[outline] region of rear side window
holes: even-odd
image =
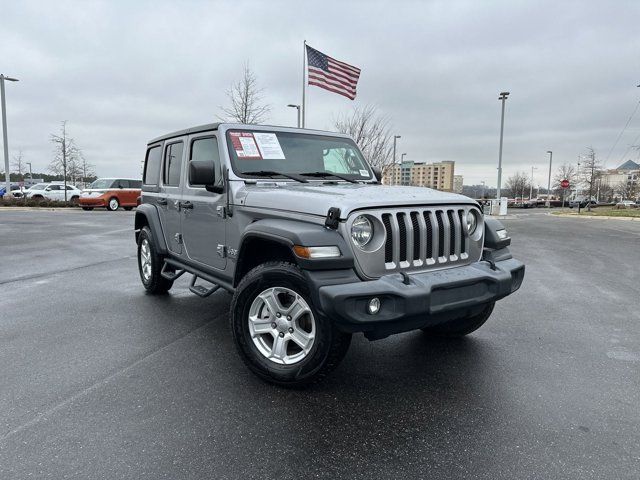
[[[168,186],[178,186],[179,184],[182,162],[183,146],[183,142],[177,142],[167,146],[165,152],[163,183]]]
[[[129,188],[129,182],[128,180],[120,179],[116,180],[116,181],[114,186],[117,188]]]
[[[141,187],[142,182],[138,180],[129,180],[129,184],[130,188],[140,189]]]
[[[159,175],[161,159],[161,146],[156,146],[151,148],[147,151],[147,155],[145,163],[145,168],[143,178],[144,183],[148,185],[157,185],[159,181]]]
[[[204,161],[213,162],[214,166],[214,170],[216,177],[216,185],[221,185],[222,183],[219,151],[217,139],[214,137],[208,137],[204,138],[199,138],[192,141],[191,146],[191,150],[189,159],[193,161]]]

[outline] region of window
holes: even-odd
[[[354,142],[347,138],[286,132],[276,132],[237,130],[227,132],[227,141],[231,162],[235,172],[241,176],[246,172],[263,170],[287,173],[301,173],[325,171],[343,174],[355,179],[371,179],[371,174],[368,166]],[[403,168],[403,175],[407,170]]]
[[[129,180],[119,179],[114,182],[114,187],[119,188],[129,188]]]
[[[143,182],[148,185],[157,185],[159,180],[159,173],[161,157],[161,146],[156,146],[151,148],[147,151],[147,155],[145,163],[145,168],[143,178]]]
[[[204,161],[213,162],[215,175],[215,185],[222,185],[222,176],[219,152],[217,138],[213,137],[206,137],[204,138],[200,138],[193,140],[191,144],[190,161]]]
[[[163,183],[168,186],[178,186],[180,182],[180,176],[183,152],[183,142],[177,142],[167,146],[165,150],[164,170],[163,179]]]
[[[50,185],[50,187],[49,187],[51,191],[57,191],[61,190],[60,185]]]
[[[129,180],[129,184],[130,188],[140,189],[142,184],[142,181],[138,180]]]

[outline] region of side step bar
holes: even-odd
[[[183,264],[183,263],[171,258],[166,258],[162,271],[163,273],[169,267],[173,267],[176,271],[175,273],[167,270],[166,273],[169,275],[175,274],[174,280],[186,272],[192,274],[193,276],[190,283],[189,290],[193,293],[201,297],[207,297],[212,294],[220,288],[224,289],[233,294],[234,289],[232,285],[226,281],[217,278],[201,270],[190,265]],[[201,285],[195,285],[198,278],[206,281],[212,284],[212,286],[208,288]],[[168,278],[162,273],[161,273],[163,277]]]
[[[209,288],[203,287],[205,286],[195,284],[199,277],[195,274],[193,274],[190,284],[189,289],[191,292],[203,298],[208,297],[220,288],[220,285],[214,284]]]
[[[160,273],[162,277],[166,279],[171,281],[175,280],[185,273],[184,269],[179,268],[173,271],[167,270],[168,264],[165,262]]]

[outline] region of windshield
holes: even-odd
[[[329,136],[284,132],[240,131],[227,131],[227,142],[234,172],[241,176],[254,176],[243,172],[269,171],[282,173],[299,174],[321,172],[328,172],[342,175],[356,180],[373,179],[370,169],[355,143],[349,139]]]
[[[91,183],[89,187],[89,188],[94,189],[104,189],[111,188],[112,185],[114,181],[113,179],[98,179]]]

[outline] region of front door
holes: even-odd
[[[184,162],[184,140],[178,139],[165,144],[162,168],[161,183],[160,193],[157,202],[158,203],[162,226],[166,239],[168,249],[173,253],[178,255],[182,254],[181,215],[180,203],[182,198],[181,174]]]
[[[226,197],[224,193],[209,192],[201,185],[192,185],[189,179],[188,167],[184,176],[183,202],[188,208],[183,207],[182,218],[182,230],[184,242],[185,253],[189,260],[214,268],[222,270],[226,267],[225,235],[226,231],[225,210]],[[216,184],[222,188],[223,183],[218,141],[214,134],[203,134],[190,137],[188,157],[189,161],[209,161],[213,163],[216,177]]]

